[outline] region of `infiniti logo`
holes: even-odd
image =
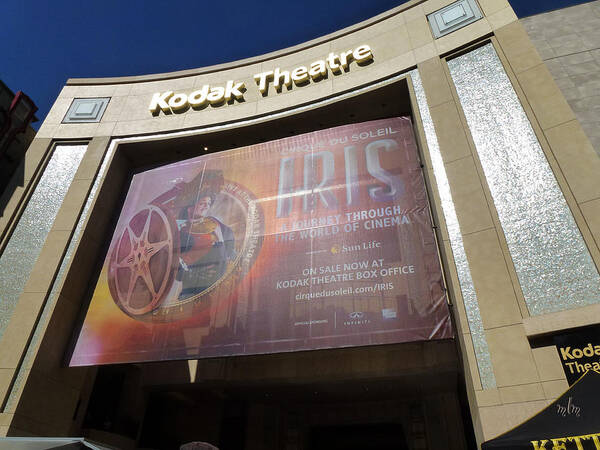
[[[368,318],[365,312],[355,311],[347,314],[347,319],[342,324],[346,326],[350,326],[365,325],[371,322]]]

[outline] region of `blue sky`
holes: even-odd
[[[42,121],[68,78],[140,75],[201,67],[250,57],[294,45],[329,33],[364,20],[401,4],[403,0],[330,0],[317,2],[235,1],[225,2],[145,0],[91,0],[83,1],[51,0],[0,0],[0,16],[3,22],[0,32],[1,52],[0,77],[12,91],[24,90],[39,107],[38,116]],[[518,15],[524,16],[581,2],[576,0],[510,0]]]

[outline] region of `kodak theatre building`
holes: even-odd
[[[259,450],[376,449],[475,449],[544,410],[565,418],[588,414],[573,393],[563,404],[561,395],[586,372],[600,371],[600,160],[577,117],[506,0],[413,0],[370,20],[310,42],[262,56],[206,68],[134,77],[68,80],[27,152],[19,180],[16,176],[2,196],[0,224],[0,431],[2,448],[45,448],[42,439],[79,436],[101,448],[146,449],[206,448]],[[579,432],[558,426],[529,440],[529,449],[599,449],[597,430]]]

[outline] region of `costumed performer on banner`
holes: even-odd
[[[226,273],[228,262],[235,258],[235,241],[232,229],[208,213],[215,204],[219,190],[215,184],[215,179],[222,182],[222,177],[212,177],[212,182],[198,192],[194,199],[182,208],[176,221],[180,236],[180,249],[179,266],[173,286],[168,296],[171,300],[188,298],[201,293],[218,281]]]

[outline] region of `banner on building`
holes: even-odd
[[[575,332],[556,335],[553,338],[555,344],[569,385],[573,385],[583,374],[590,370],[594,370],[600,373],[600,327],[596,326],[581,329]]]
[[[423,175],[410,119],[405,117],[348,125],[191,159],[134,175],[70,362],[71,366],[238,355],[442,339],[453,337]]]

